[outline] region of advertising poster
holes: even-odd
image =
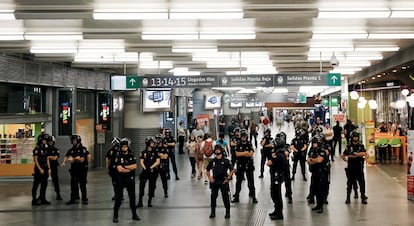
[[[375,129],[375,122],[373,121],[366,121],[365,124],[365,130],[366,138],[365,142],[366,146],[366,150],[368,154],[368,156],[367,163],[372,165],[376,164],[376,160],[375,143],[375,135],[374,137]]]
[[[197,116],[196,114],[197,125],[200,125],[200,128],[206,133],[210,132],[209,131],[209,124],[210,118],[209,114],[198,114]]]
[[[408,200],[414,201],[414,167],[412,163],[413,159],[414,145],[414,130],[408,130],[407,137],[407,143],[408,141],[407,150],[407,188]]]

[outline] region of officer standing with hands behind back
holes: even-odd
[[[214,148],[215,158],[210,161],[206,168],[206,174],[210,182],[211,196],[211,208],[210,219],[215,217],[216,202],[218,195],[218,191],[221,190],[223,200],[226,211],[225,218],[230,218],[230,202],[229,191],[230,193],[229,183],[234,173],[234,169],[229,159],[223,157],[224,149],[220,144],[216,144]],[[213,174],[211,176],[210,172],[212,170]],[[230,172],[228,175],[228,170]]]
[[[135,201],[135,171],[137,167],[136,159],[134,153],[130,149],[130,140],[127,138],[123,138],[120,143],[120,147],[121,151],[115,158],[115,165],[118,172],[117,175],[117,179],[115,188],[116,190],[113,220],[114,223],[118,223],[118,213],[122,200],[123,189],[126,188],[128,193],[130,203],[130,207],[132,212],[132,220],[140,220],[136,212]]]
[[[46,191],[48,182],[49,172],[49,160],[47,156],[47,150],[46,145],[49,135],[45,134],[38,135],[38,142],[36,146],[33,151],[34,171],[34,178],[32,190],[32,205],[34,206],[42,204],[51,205],[46,199]],[[40,184],[40,194],[39,198],[40,202],[39,204],[37,197],[37,189]]]

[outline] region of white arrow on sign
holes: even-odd
[[[137,81],[133,78],[132,77],[129,81],[130,84],[131,82],[131,86],[134,86],[134,83]]]
[[[337,79],[338,79],[335,75],[331,77],[332,82],[335,84]]]

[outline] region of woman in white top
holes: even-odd
[[[196,175],[196,171],[195,167],[196,163],[196,158],[197,150],[199,146],[197,141],[194,135],[192,134],[190,134],[188,141],[186,145],[187,154],[188,154],[191,166],[191,178],[194,178]]]
[[[332,128],[331,128],[329,123],[326,123],[324,128],[323,131],[325,138],[327,142],[327,144],[330,149],[331,161],[334,161],[334,154],[335,154],[333,150],[333,141],[334,133]]]

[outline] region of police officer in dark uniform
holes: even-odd
[[[292,175],[291,180],[295,180],[295,176],[297,168],[298,162],[300,163],[301,171],[303,178],[304,181],[308,180],[307,179],[305,173],[305,168],[306,156],[308,147],[307,144],[307,140],[303,140],[303,132],[305,132],[301,129],[299,129],[295,131],[295,137],[292,139],[291,144],[291,150],[293,150],[293,164]]]
[[[146,149],[141,153],[140,160],[140,164],[142,168],[142,171],[140,175],[139,201],[136,207],[142,207],[143,205],[142,200],[144,195],[144,191],[147,179],[149,183],[148,203],[148,207],[152,207],[152,198],[154,197],[154,193],[156,188],[156,180],[158,176],[158,167],[160,164],[160,157],[155,149],[156,139],[150,136],[145,139]]]
[[[237,146],[240,142],[240,127],[235,127],[233,131],[233,135],[234,136],[230,137],[230,147],[231,157],[231,161],[233,165],[234,167],[236,163],[236,156],[235,151],[237,147]]]
[[[140,220],[136,212],[135,201],[135,172],[137,165],[135,155],[130,149],[130,140],[127,138],[123,138],[120,142],[120,147],[121,151],[115,156],[114,164],[118,172],[116,175],[116,190],[113,220],[114,223],[118,223],[118,213],[121,203],[122,203],[123,189],[126,188],[128,193],[129,199],[130,208],[132,212],[132,220]]]
[[[167,128],[165,131],[165,136],[164,141],[166,146],[169,153],[169,158],[171,161],[172,167],[175,174],[176,180],[179,180],[176,163],[175,154],[175,146],[176,142],[174,138],[171,133],[171,130]]]
[[[273,145],[272,142],[273,138],[271,136],[271,131],[268,127],[264,132],[264,135],[260,143],[262,146],[261,152],[260,173],[259,178],[263,178],[264,176],[264,166],[266,162],[266,159],[270,159]]]
[[[252,197],[253,204],[258,202],[256,198],[254,180],[253,174],[254,172],[254,163],[253,161],[254,151],[250,142],[248,142],[248,135],[247,130],[243,129],[240,131],[241,141],[237,146],[235,152],[236,157],[237,161],[236,180],[236,191],[232,202],[236,203],[239,202],[239,196],[241,189],[241,185],[245,174],[246,174],[249,191],[249,197]]]
[[[282,132],[280,132],[279,135],[284,142],[284,151],[286,158],[287,163],[286,174],[287,175],[285,178],[285,197],[289,198],[288,199],[288,203],[292,203],[292,187],[290,175],[290,162],[289,164],[290,157],[290,153],[291,151],[290,146],[287,142],[287,137],[286,133]]]
[[[270,168],[270,177],[271,183],[270,187],[271,193],[271,197],[274,203],[275,208],[273,212],[269,214],[272,220],[276,220],[283,219],[283,214],[282,212],[283,208],[283,204],[281,186],[284,181],[288,175],[288,162],[286,158],[285,151],[285,142],[279,133],[273,141],[273,148],[272,148],[269,160],[268,159],[267,164]]]
[[[312,138],[312,145],[309,151],[307,161],[310,167],[310,170],[312,174],[311,179],[311,192],[309,193],[316,195],[316,206],[312,210],[322,214],[323,210],[323,205],[326,198],[327,189],[328,183],[328,174],[326,166],[327,166],[326,162],[329,161],[329,156],[326,152],[321,146],[322,138],[317,135]]]
[[[364,164],[366,156],[366,152],[365,148],[363,144],[359,142],[359,138],[360,134],[354,130],[350,135],[351,139],[350,143],[347,146],[343,154],[343,158],[347,160],[348,164],[348,172],[347,191],[347,195],[345,203],[348,204],[350,203],[350,197],[351,191],[353,186],[357,181],[360,187],[361,199],[362,204],[367,204],[367,197],[365,193],[365,183],[364,168]]]
[[[67,161],[71,162],[71,169],[69,170],[71,175],[71,199],[66,204],[68,205],[75,204],[79,194],[79,186],[82,194],[82,204],[88,204],[87,191],[86,186],[85,165],[85,161],[88,161],[87,151],[85,147],[81,143],[81,137],[75,134],[71,136],[72,148],[68,150],[68,151],[62,163],[64,167]]]
[[[49,136],[49,138],[47,142],[48,146],[47,149],[47,153],[50,164],[50,172],[54,186],[54,187],[56,194],[56,200],[62,200],[62,198],[60,194],[60,190],[58,174],[59,161],[58,160],[60,156],[60,152],[55,146],[55,137],[53,136]]]
[[[33,151],[34,171],[34,178],[32,190],[32,206],[41,205],[51,205],[46,199],[46,191],[48,182],[49,172],[49,162],[47,152],[47,141],[49,138],[49,134],[42,134],[38,136],[38,141],[36,146]],[[37,198],[37,190],[40,184],[40,192],[38,200]]]
[[[221,191],[222,195],[223,202],[226,210],[225,214],[225,218],[230,218],[230,202],[229,191],[230,193],[229,182],[234,174],[234,170],[233,166],[229,160],[223,156],[224,151],[224,147],[219,144],[214,147],[215,158],[210,161],[206,168],[206,174],[210,182],[211,196],[211,208],[210,219],[215,217],[216,202],[218,195],[219,190]],[[211,176],[210,172],[212,170],[213,174]]]
[[[168,199],[168,185],[169,171],[169,167],[168,150],[165,148],[164,143],[164,138],[162,134],[158,134],[155,136],[157,143],[155,149],[158,154],[160,158],[159,173],[161,180],[164,192],[164,197]]]
[[[106,169],[110,177],[111,177],[113,189],[114,191],[114,195],[111,200],[115,200],[116,196],[116,186],[117,174],[118,172],[116,168],[115,162],[115,158],[118,154],[120,150],[119,151],[120,142],[121,142],[120,138],[116,137],[113,137],[111,141],[112,146],[113,147],[107,151],[105,158],[105,163]]]

